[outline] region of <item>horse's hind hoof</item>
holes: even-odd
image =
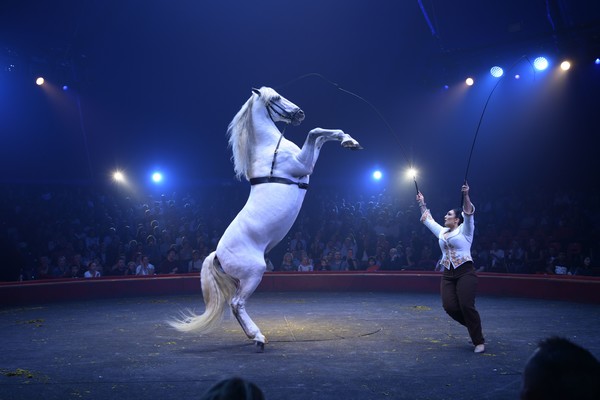
[[[264,352],[264,342],[256,341],[255,340],[256,350],[259,354],[260,353]]]

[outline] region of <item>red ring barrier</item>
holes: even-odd
[[[161,275],[146,277],[106,277],[90,279],[60,279],[20,282],[8,282],[0,283],[0,304],[6,306],[35,304],[52,302],[107,298],[188,294],[201,296],[199,273],[176,275]],[[395,272],[362,272],[280,272],[266,273],[257,291],[285,292],[290,291],[373,291],[438,293],[441,273],[435,272],[401,271]],[[478,295],[482,295],[559,300],[586,303],[600,303],[600,277],[565,276],[555,275],[524,275],[485,273],[479,273]]]

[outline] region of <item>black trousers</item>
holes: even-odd
[[[485,341],[483,336],[480,316],[475,307],[475,301],[477,285],[477,277],[472,262],[466,262],[456,269],[453,268],[444,270],[441,282],[441,294],[443,307],[449,316],[467,328],[473,344],[476,345],[483,344]]]

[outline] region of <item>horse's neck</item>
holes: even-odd
[[[270,170],[275,150],[281,134],[269,116],[264,108],[255,104],[249,112],[251,112],[244,123],[244,127],[240,132],[244,134],[238,138],[234,147],[234,155],[237,177],[245,176],[247,178],[251,178],[268,175]]]
[[[255,107],[252,113],[252,126],[255,144],[256,146],[271,145],[273,141],[277,142],[282,134],[268,115],[264,107]]]

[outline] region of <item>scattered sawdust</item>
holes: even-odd
[[[35,380],[43,382],[47,382],[49,379],[48,377],[43,375],[37,374],[29,370],[21,368],[17,368],[14,370],[0,369],[0,374],[1,374],[7,377],[18,377],[25,378],[29,381],[30,380]]]
[[[34,374],[31,371],[19,368],[18,368],[13,371],[3,370],[2,369],[2,374],[8,377],[12,377],[16,376],[23,377],[30,379],[34,378]]]

